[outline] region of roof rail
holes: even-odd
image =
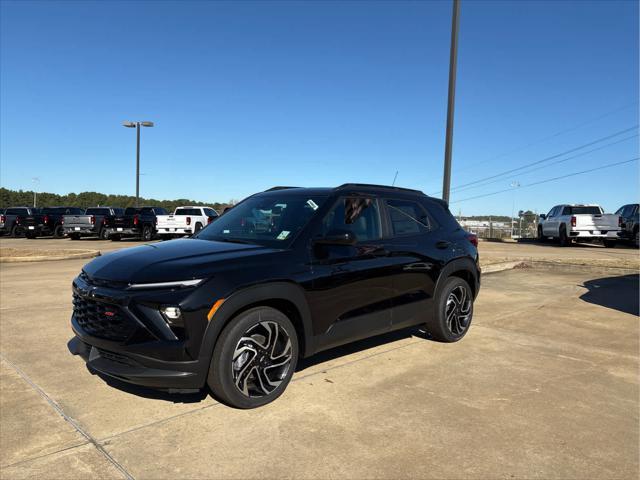
[[[391,190],[398,191],[405,191],[414,193],[425,194],[419,190],[400,187],[393,186],[372,184],[356,183],[346,183],[336,188],[336,190],[344,189],[349,188],[370,188]]]
[[[265,190],[265,192],[281,190],[295,188],[299,188],[301,187],[289,186],[275,186]]]

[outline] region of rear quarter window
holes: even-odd
[[[432,222],[427,212],[419,203],[410,200],[388,199],[385,202],[392,233],[395,236],[413,235],[427,232],[432,230]]]

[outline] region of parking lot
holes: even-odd
[[[398,332],[320,354],[300,366],[285,394],[273,404],[251,411],[234,410],[218,403],[207,394],[171,395],[111,382],[89,373],[82,360],[69,354],[70,282],[87,260],[1,264],[0,275],[1,430],[0,459],[2,478],[440,478],[638,478],[639,396],[638,250],[630,248],[573,247],[481,243],[480,251],[485,265],[527,259],[526,267],[485,275],[472,326],[463,342],[443,345],[424,338],[418,328]],[[27,244],[32,248],[95,248],[102,251],[131,245],[127,242],[3,239],[0,244],[5,249]]]

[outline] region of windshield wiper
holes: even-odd
[[[231,243],[235,243],[246,244],[255,245],[255,243],[247,240],[245,240],[234,238],[216,238],[213,240],[217,241]]]

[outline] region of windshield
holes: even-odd
[[[315,212],[326,200],[326,196],[309,196],[289,194],[283,192],[278,195],[270,194],[251,197],[236,206],[220,217],[193,237],[200,239],[222,241],[234,241],[260,244],[274,247],[287,246],[290,242],[307,224]]]

